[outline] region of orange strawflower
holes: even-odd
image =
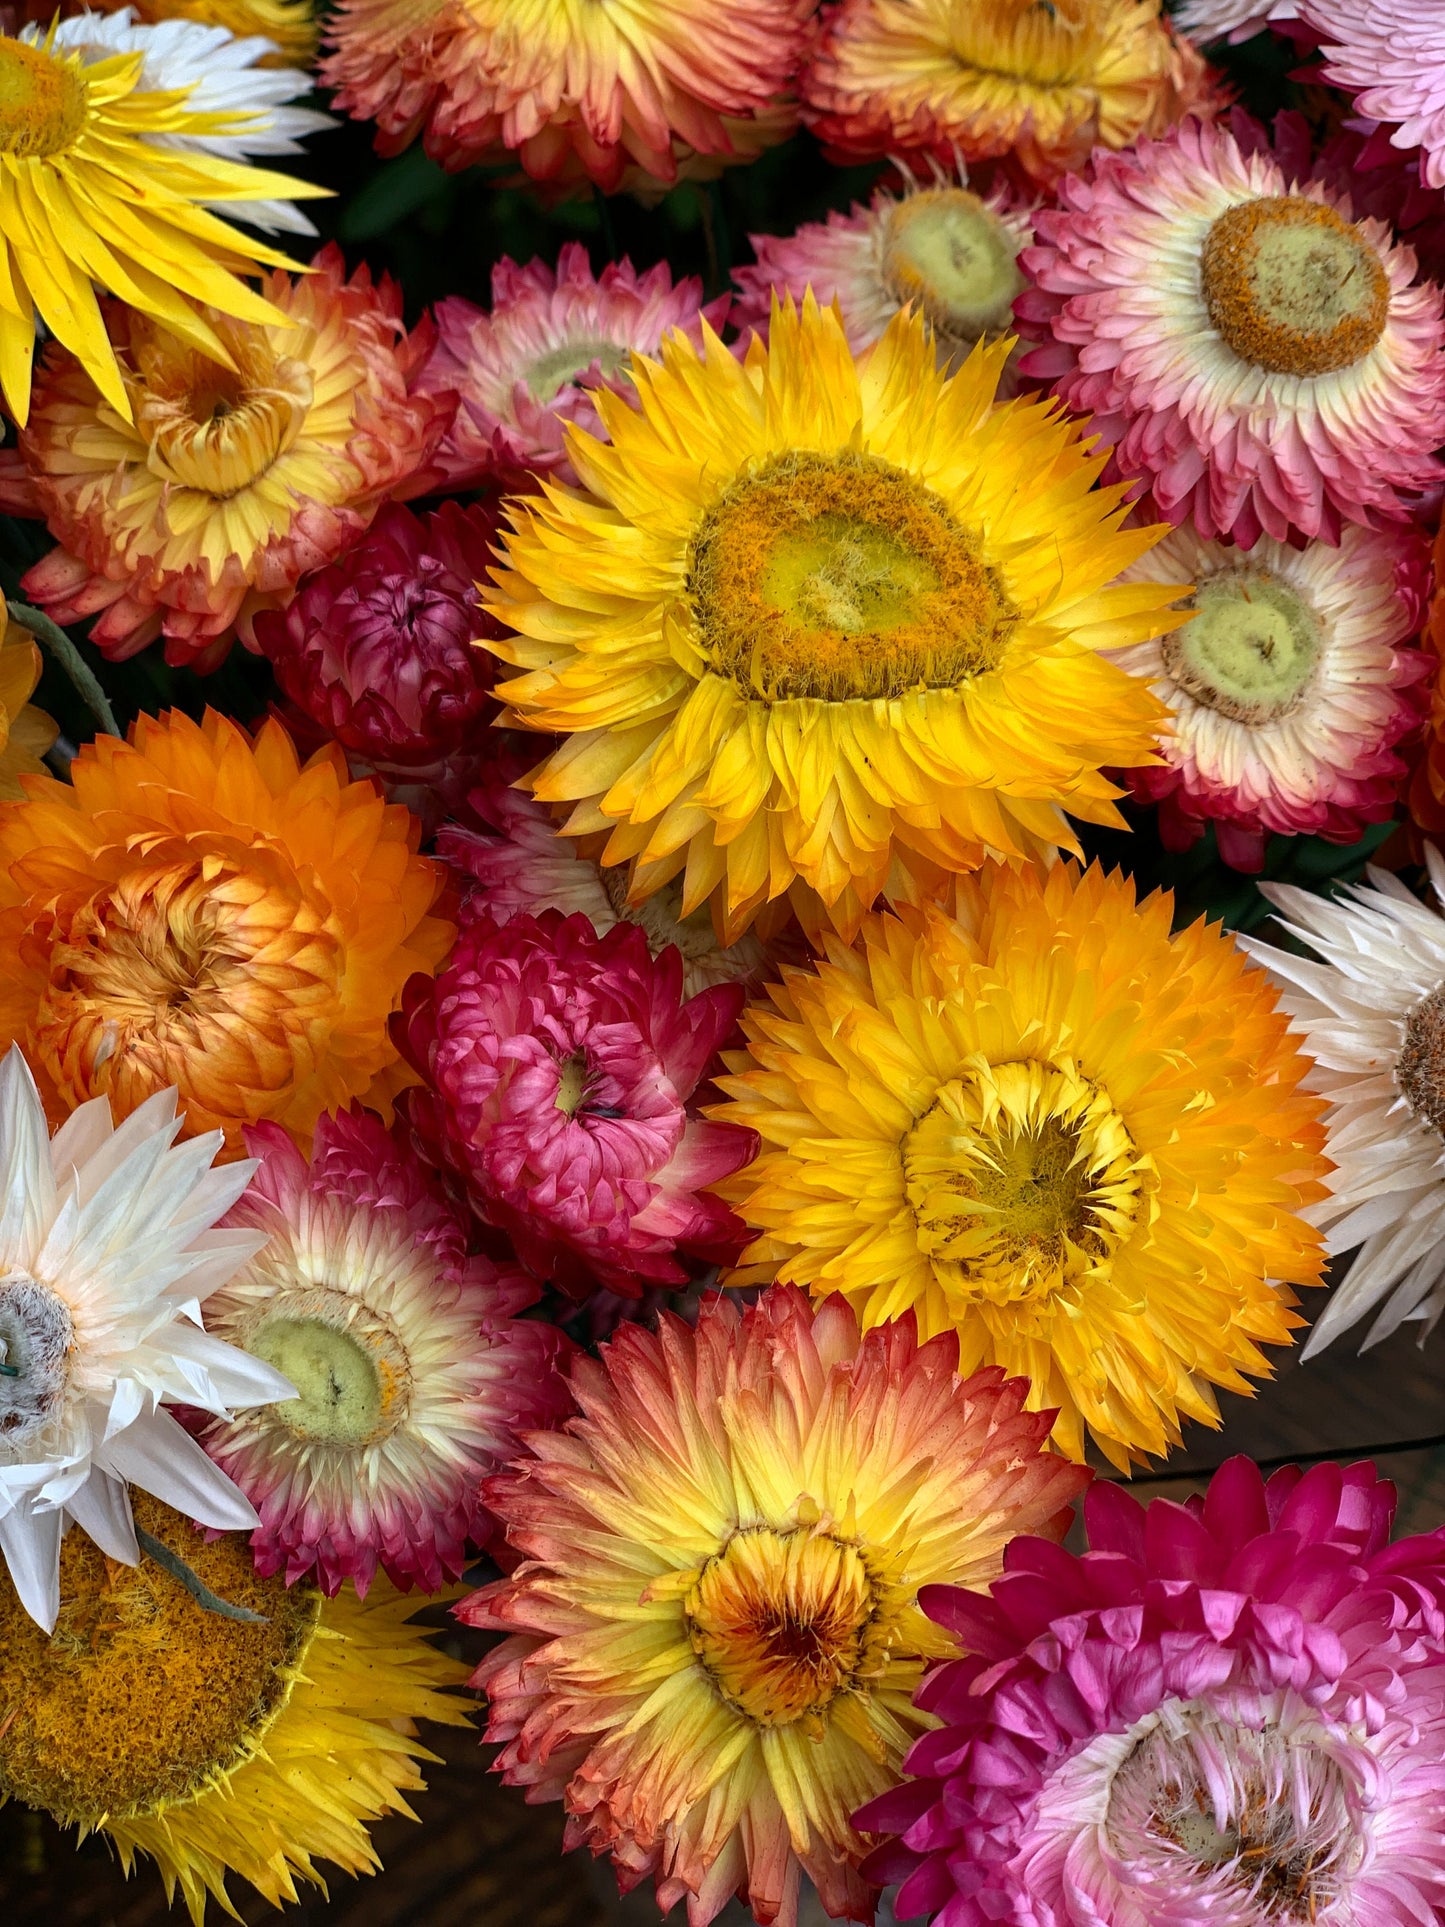
[[[103,736],[79,751],[68,786],[44,776],[24,779],[25,800],[0,806],[0,1048],[21,1044],[55,1121],[101,1093],[121,1118],[156,1091],[177,1085],[190,1134],[222,1127],[232,1154],[240,1154],[242,1126],[272,1118],[304,1139],[321,1113],[363,1096],[385,1103],[374,1082],[396,1072],[387,1021],[409,976],[434,969],[450,945],[452,927],[429,913],[441,887],[440,866],[417,854],[420,827],[405,809],[386,804],[371,784],[349,782],[342,751],[331,745],[302,766],[284,728],[268,721],[254,739],[215,711],[198,724],[176,712],[138,720],[129,743]]]
[[[212,669],[261,609],[286,606],[299,577],[353,545],[384,501],[425,492],[436,481],[429,460],[455,409],[453,399],[412,392],[433,341],[430,325],[407,336],[398,288],[385,277],[375,286],[364,267],[347,281],[340,253],[329,246],[305,277],[271,275],[264,291],[292,325],[261,326],[206,311],[235,365],[225,369],[135,311],[111,303],[106,319],[124,368],[133,424],[109,407],[76,357],[52,343],[35,378],[30,416],[4,479],[3,507],[42,515],[60,546],[29,571],[23,586],[32,600],[64,625],[98,614],[91,638],[111,659],[124,659],[164,634],[168,662]]]
[[[10,623],[4,600],[0,597],[0,799],[18,798],[22,793],[19,777],[23,774],[44,774],[42,758],[56,739],[57,729],[50,717],[28,703],[41,674],[41,656],[35,644],[16,624]]]

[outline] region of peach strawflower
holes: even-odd
[[[1213,112],[1217,97],[1203,56],[1170,29],[1159,0],[840,0],[824,13],[822,30],[800,81],[804,120],[842,161],[921,151],[932,153],[942,164],[1000,160],[1028,179],[1048,183],[1085,162],[1094,146],[1123,149],[1145,134],[1160,134],[1187,114]]]
[[[168,662],[209,670],[224,657],[238,628],[248,643],[255,613],[287,604],[299,578],[355,543],[383,501],[426,492],[435,479],[427,465],[452,416],[452,397],[417,393],[414,382],[431,349],[431,330],[404,331],[399,288],[362,268],[347,281],[339,250],[328,246],[304,278],[277,273],[266,283],[268,296],[293,325],[263,326],[210,317],[237,364],[227,371],[136,312],[112,305],[108,327],[125,367],[134,426],[109,407],[75,357],[51,343],[36,377],[30,419],[11,462],[0,497],[6,508],[41,514],[60,546],[29,571],[23,585],[30,598],[63,625],[97,615],[91,638],[111,659],[124,659],[164,635]]]
[[[728,6],[698,9],[687,0],[615,0],[603,9],[585,0],[341,0],[328,23],[320,75],[340,110],[377,122],[379,151],[395,154],[423,131],[427,153],[451,169],[515,156],[536,179],[590,178],[609,191],[618,189],[631,169],[669,185],[678,176],[680,150],[702,157],[751,157],[748,124],[769,119],[799,60],[815,0],[730,0]]]
[[[565,1844],[610,1854],[624,1891],[651,1877],[664,1913],[685,1898],[689,1927],[705,1927],[738,1892],[760,1923],[793,1923],[805,1870],[830,1915],[871,1921],[876,1895],[855,1869],[865,1845],[848,1819],[858,1802],[897,1784],[903,1750],[933,1722],[909,1703],[928,1662],[953,1650],[918,1608],[919,1587],[938,1582],[980,1589],[999,1575],[1010,1539],[1040,1530],[1055,1539],[1088,1475],[1047,1451],[1050,1415],[1023,1412],[1027,1384],[993,1369],[962,1379],[952,1334],[920,1345],[911,1318],[862,1335],[853,1312],[836,1296],[812,1313],[803,1293],[780,1287],[745,1312],[721,1296],[704,1302],[695,1330],[666,1313],[655,1333],[633,1324],[571,1374],[581,1416],[528,1440],[535,1454],[483,1488],[526,1564],[458,1609],[468,1623],[515,1635],[486,1656],[474,1680],[491,1700],[489,1739],[506,1743],[496,1766],[534,1800],[561,1798],[569,1816]]]
[[[254,739],[213,711],[199,725],[176,712],[138,720],[129,742],[100,736],[75,757],[69,786],[44,776],[25,778],[26,799],[0,807],[0,1048],[20,1042],[55,1122],[93,1096],[106,1094],[120,1119],[156,1091],[177,1085],[189,1134],[223,1128],[231,1155],[241,1154],[243,1126],[272,1118],[304,1138],[321,1113],[365,1094],[398,1064],[386,1023],[409,976],[435,968],[451,942],[451,925],[429,914],[440,887],[440,866],[416,854],[420,828],[405,810],[384,803],[370,783],[351,783],[339,748],[327,748],[301,767],[287,732],[269,721]],[[369,1101],[385,1105],[385,1085]]]

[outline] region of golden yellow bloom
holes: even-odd
[[[286,731],[269,721],[252,741],[234,723],[210,711],[200,726],[178,714],[139,720],[130,743],[102,736],[80,750],[67,783],[28,777],[25,799],[0,808],[0,1048],[20,1041],[56,1124],[86,1099],[103,1094],[122,1118],[156,1091],[178,1086],[188,1133],[223,1128],[231,1154],[242,1155],[242,1127],[269,1117],[304,1140],[320,1114],[362,1096],[379,1103],[398,1061],[387,1023],[410,976],[434,968],[451,943],[452,925],[428,914],[443,882],[439,866],[416,853],[421,826],[367,782],[350,782],[341,752],[332,745],[301,766]]]
[[[1120,490],[1094,488],[1101,463],[1047,401],[994,402],[1010,342],[980,350],[952,377],[939,372],[923,320],[902,314],[861,364],[853,362],[839,317],[809,300],[774,312],[767,349],[755,342],[742,365],[709,333],[701,355],[675,336],[657,363],[634,356],[638,406],[599,392],[610,444],[573,429],[568,450],[588,493],[556,489],[516,502],[491,611],[516,634],[484,645],[526,673],[502,686],[516,724],[568,737],[529,781],[539,799],[572,803],[570,833],[610,832],[603,861],[632,864],[631,901],[640,902],[681,872],[686,916],[712,895],[723,937],[732,942],[764,905],[790,895],[805,920],[851,932],[881,891],[908,896],[943,872],[1077,847],[1062,810],[1096,823],[1120,823],[1101,766],[1146,763],[1162,708],[1098,651],[1169,628],[1169,588],[1107,585],[1159,532],[1121,529]]]
[[[1205,114],[1218,103],[1202,55],[1171,30],[1159,0],[844,0],[830,11],[802,81],[805,120],[841,159],[878,157],[903,150],[931,149],[946,164],[1004,158],[1044,183],[1083,165],[1095,144],[1119,150],[1146,135],[1163,133],[1186,113]]]
[[[416,1738],[416,1717],[464,1725],[466,1705],[438,1689],[463,1683],[467,1673],[406,1622],[418,1605],[378,1577],[362,1601],[350,1589],[334,1599],[254,1573],[246,1534],[227,1534],[208,1544],[173,1509],[138,1491],[131,1498],[137,1526],[186,1563],[212,1595],[261,1618],[243,1621],[201,1608],[189,1590],[143,1550],[135,1568],[108,1559],[82,1531],[73,1528],[61,1544],[61,1611],[48,1636],[20,1603],[8,1578],[0,1574],[0,1657],[7,1711],[0,1734],[0,1795],[49,1811],[60,1823],[109,1836],[128,1872],[139,1852],[156,1859],[170,1899],[178,1886],[195,1922],[201,1922],[208,1892],[234,1916],[224,1881],[237,1872],[274,1904],[297,1900],[296,1881],[322,1882],[313,1860],[324,1857],[356,1875],[380,1867],[365,1825],[392,1811],[414,1817],[404,1794],[424,1787],[416,1762],[436,1759]]]
[[[39,650],[26,633],[9,620],[4,600],[0,597],[0,800],[18,798],[22,793],[19,777],[23,774],[45,774],[42,758],[55,741],[57,729],[50,717],[27,702],[39,679],[42,665]]]
[[[1325,1193],[1321,1102],[1301,1089],[1306,1069],[1269,982],[1219,929],[1201,922],[1171,936],[1171,900],[1160,893],[1137,905],[1129,879],[1058,865],[1049,875],[997,866],[955,884],[955,906],[869,918],[858,950],[830,941],[827,961],[796,972],[743,1015],[751,1052],[734,1056],[719,1117],[757,1129],[766,1148],[755,1163],[718,1187],[760,1233],[733,1283],[777,1279],[847,1296],[869,1327],[914,1309],[924,1334],[957,1329],[964,1372],[992,1363],[1031,1379],[1034,1405],[1061,1408],[1055,1434],[1063,1450],[1082,1456],[1086,1429],[1119,1467],[1179,1443],[1181,1418],[1219,1423],[1211,1386],[1248,1391],[1245,1375],[1269,1373],[1260,1343],[1285,1343],[1300,1323],[1290,1285],[1319,1283],[1322,1240],[1297,1214]]]
[[[234,129],[235,114],[191,112],[186,91],[142,91],[143,53],[113,55],[30,45],[0,34],[0,390],[19,424],[27,419],[37,316],[78,357],[110,404],[129,421],[130,401],[96,298],[97,285],[163,323],[202,353],[231,366],[224,342],[197,304],[255,323],[276,322],[278,311],[237,276],[258,272],[258,264],[292,266],[285,256],[210,212],[212,206],[313,196],[325,191],[293,178],[213,156],[185,143]]]

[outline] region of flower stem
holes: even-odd
[[[203,1609],[229,1619],[254,1624],[268,1624],[266,1616],[224,1600],[209,1589],[189,1565],[176,1553],[137,1525],[135,1529],[138,1546],[156,1563],[181,1583]]]
[[[38,640],[56,660],[105,733],[119,737],[121,732],[105,691],[66,633],[46,615],[28,605],[9,600],[6,605],[10,619]]]

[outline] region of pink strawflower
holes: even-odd
[[[689,1105],[745,1001],[741,985],[721,984],[683,1000],[681,955],[672,947],[654,959],[642,929],[624,922],[599,935],[585,916],[549,912],[496,925],[480,917],[465,925],[447,968],[409,984],[395,1026],[396,1041],[425,1084],[404,1094],[401,1106],[427,1158],[446,1166],[481,1218],[509,1233],[524,1264],[581,1298],[598,1283],[634,1296],[648,1283],[688,1284],[684,1255],[708,1263],[732,1262],[748,1235],[734,1212],[700,1190],[739,1169],[757,1152],[756,1134],[747,1128],[703,1121]]]
[[[715,984],[737,982],[751,989],[760,983],[770,962],[770,948],[753,929],[729,947],[719,941],[708,904],[683,918],[680,881],[665,886],[639,906],[628,904],[626,868],[603,865],[574,838],[561,834],[546,807],[510,784],[528,767],[520,758],[500,763],[467,795],[462,820],[446,824],[436,837],[436,851],[458,871],[464,907],[504,924],[514,917],[551,910],[586,916],[599,935],[623,921],[641,927],[654,956],[673,944],[682,956],[684,994],[690,996]]]
[[[1277,23],[1293,22],[1299,18],[1299,0],[1181,0],[1174,13],[1174,27],[1202,47],[1223,39],[1232,44],[1243,42]]]
[[[1084,1499],[1089,1551],[1073,1555],[1044,1540],[1015,1539],[989,1597],[943,1585],[924,1589],[919,1603],[967,1655],[935,1668],[917,1698],[941,1723],[915,1743],[904,1765],[912,1780],[861,1810],[854,1824],[901,1835],[863,1864],[870,1878],[904,1881],[895,1909],[902,1919],[928,1912],[944,1927],[1397,1927],[1445,1920],[1445,1536],[1435,1533],[1388,1544],[1395,1498],[1370,1465],[1280,1471],[1266,1483],[1250,1460],[1234,1459],[1213,1478],[1206,1498],[1141,1505],[1115,1484],[1097,1484]]]
[[[433,1591],[462,1571],[467,1543],[484,1544],[495,1525],[481,1498],[480,1480],[516,1451],[517,1432],[555,1423],[569,1403],[561,1373],[569,1347],[554,1326],[517,1317],[537,1296],[536,1284],[519,1271],[468,1255],[465,1227],[412,1154],[400,1148],[373,1113],[357,1108],[319,1121],[310,1165],[285,1130],[269,1122],[247,1129],[246,1145],[261,1167],[225,1224],[266,1233],[265,1246],[208,1305],[208,1323],[232,1342],[276,1366],[296,1386],[297,1398],[209,1423],[201,1438],[208,1453],[251,1500],[262,1518],[251,1547],[263,1575],[284,1571],[288,1585],[310,1572],[329,1595],[349,1577],[364,1594],[379,1564],[395,1585]]]
[[[1445,186],[1445,16],[1434,0],[1298,0],[1300,19],[1323,44],[1323,78],[1353,96],[1359,114],[1389,127],[1391,144],[1402,150],[1421,149],[1423,179],[1434,190]]]
[[[626,392],[632,351],[654,354],[669,331],[680,328],[699,349],[704,319],[719,330],[728,316],[728,296],[703,307],[701,281],[689,277],[674,285],[666,262],[638,275],[625,258],[593,276],[585,247],[571,242],[562,248],[555,272],[539,259],[521,267],[505,258],[493,268],[491,313],[458,296],[446,297],[434,310],[439,340],[419,384],[425,393],[456,392],[460,405],[437,456],[448,487],[459,488],[490,482],[500,487],[526,486],[529,476],[541,474],[576,483],[565,449],[569,422],[606,439],[591,393],[598,388]]]
[[[902,198],[880,188],[867,207],[855,203],[849,213],[830,212],[825,223],[807,223],[791,236],[751,236],[757,265],[738,268],[733,276],[741,292],[731,317],[741,331],[751,328],[766,340],[772,297],[791,296],[799,307],[810,287],[821,306],[837,302],[851,350],[857,356],[872,347],[904,304],[920,308],[933,326],[940,364],[956,367],[976,343],[1012,330],[1012,301],[1026,284],[1017,256],[1032,237],[1031,207],[1001,184],[982,197],[937,169],[933,181],[921,185],[899,164],[907,184]]]
[[[1445,315],[1437,288],[1415,284],[1416,258],[1376,219],[1355,220],[1349,198],[1322,180],[1292,176],[1261,140],[1249,153],[1225,126],[1188,123],[1169,137],[1125,154],[1096,154],[1092,172],[1061,183],[1060,207],[1037,215],[1038,242],[1021,257],[1035,284],[1015,304],[1022,333],[1040,344],[1020,362],[1025,373],[1050,382],[1069,407],[1091,414],[1101,441],[1114,449],[1109,475],[1142,482],[1150,510],[1178,524],[1192,519],[1201,536],[1251,545],[1262,534],[1338,541],[1344,524],[1406,519],[1418,493],[1439,483],[1435,449],[1445,438]]]
[[[546,181],[591,181],[614,192],[640,173],[652,186],[671,186],[691,156],[748,159],[757,151],[757,136],[784,138],[777,108],[797,65],[817,0],[728,0],[727,6],[699,7],[691,0],[612,0],[604,7],[577,0],[340,0],[328,19],[319,74],[339,110],[376,122],[378,151],[396,154],[421,132],[427,153],[449,169],[516,158],[531,178]]]
[[[1423,156],[1417,151],[1402,153],[1389,142],[1388,131],[1363,120],[1336,128],[1315,152],[1312,129],[1302,113],[1286,109],[1275,116],[1269,130],[1242,110],[1234,110],[1228,120],[1243,152],[1272,148],[1279,165],[1293,178],[1312,177],[1349,201],[1356,219],[1372,218],[1395,230],[1396,239],[1416,252],[1419,278],[1445,284],[1445,200],[1423,180]]]
[[[501,632],[480,608],[476,583],[487,578],[497,526],[495,509],[448,502],[422,518],[400,505],[386,505],[354,548],[303,580],[287,610],[260,614],[254,625],[257,643],[272,665],[282,691],[303,715],[365,768],[417,780],[442,777],[450,760],[485,728],[494,661],[474,640]]]
[[[1311,834],[1347,844],[1393,812],[1408,766],[1396,747],[1424,719],[1433,660],[1414,644],[1431,580],[1427,542],[1414,528],[1373,531],[1351,525],[1336,549],[1318,541],[1299,549],[1263,537],[1248,551],[1202,540],[1190,529],[1177,530],[1126,572],[1125,580],[1193,583],[1192,619],[1162,638],[1111,653],[1120,666],[1147,681],[1171,712],[1171,726],[1159,744],[1160,764],[1126,772],[1135,796],[1158,804],[1161,839],[1169,850],[1187,849],[1214,821],[1220,855],[1233,867],[1257,873],[1263,866],[1267,834]]]

